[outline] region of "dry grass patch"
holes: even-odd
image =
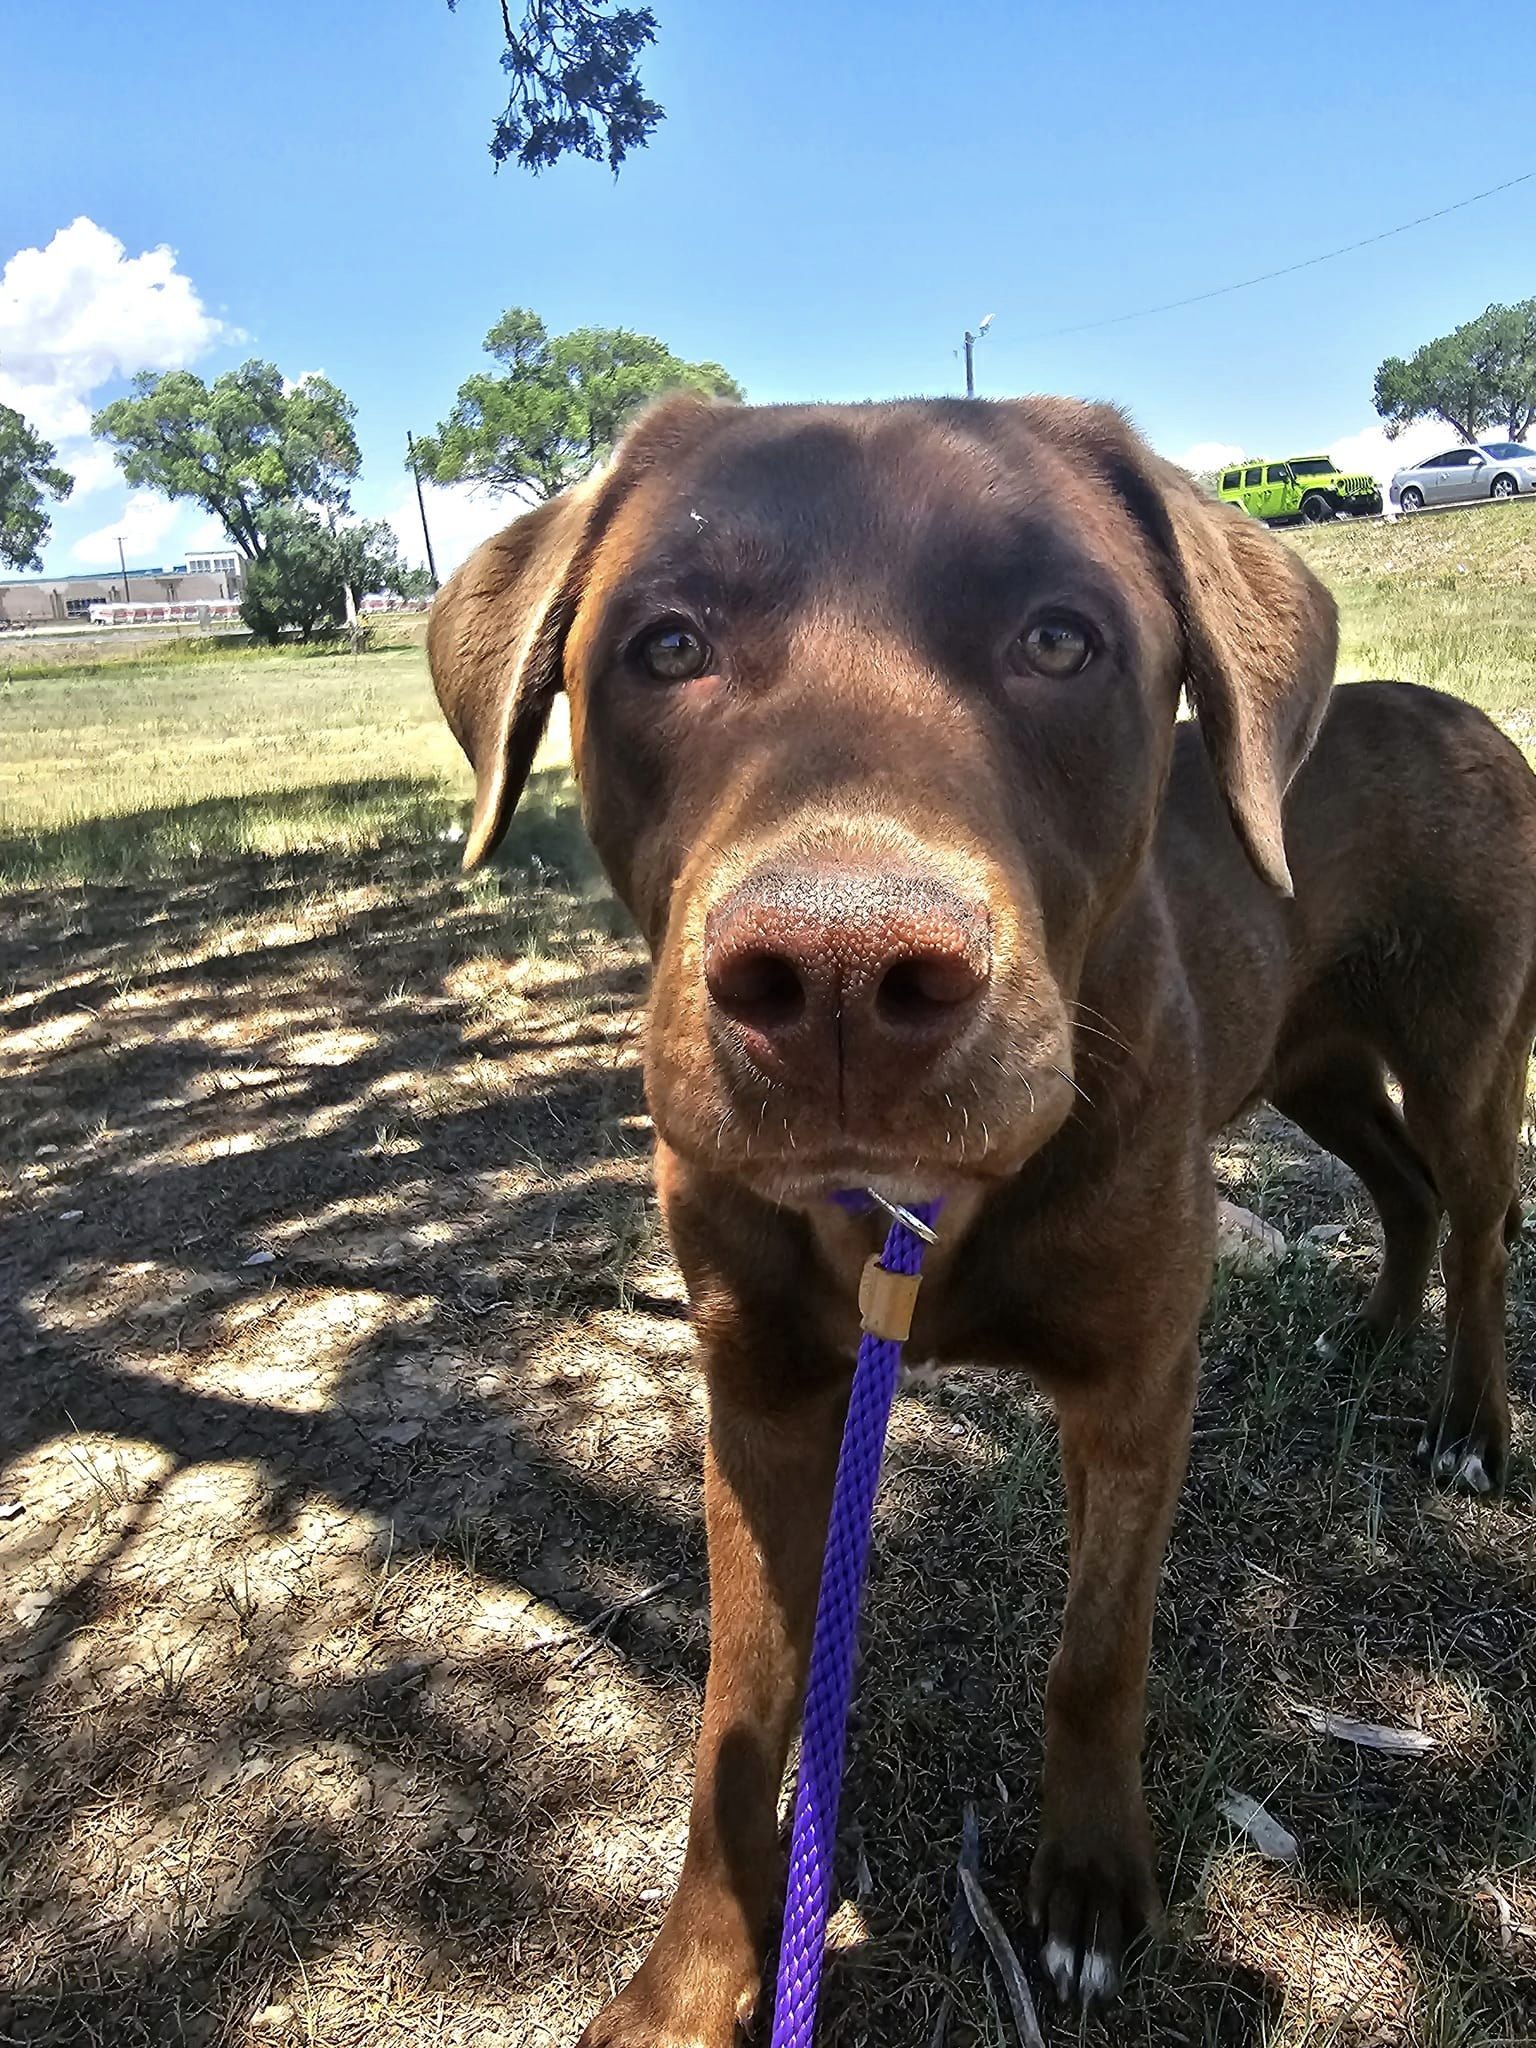
[[[706,1635],[697,1470],[702,1417],[680,1287],[657,1230],[636,1064],[640,957],[577,856],[562,784],[543,779],[503,875],[465,885],[446,846],[205,863],[183,879],[11,892],[19,949],[4,998],[6,1348],[3,1561],[4,2033],[52,2044],[560,2044],[641,1953],[678,1863]],[[1174,1914],[1116,2019],[1084,2037],[1173,2043],[1515,2043],[1536,2034],[1536,1959],[1529,1942],[1536,1734],[1529,1619],[1536,1593],[1528,1448],[1507,1501],[1486,1507],[1427,1497],[1407,1465],[1431,1359],[1408,1354],[1352,1375],[1309,1348],[1364,1284],[1375,1234],[1353,1184],[1277,1123],[1242,1132],[1220,1155],[1224,1185],[1307,1246],[1270,1280],[1225,1283],[1207,1331],[1211,1364],[1159,1631],[1150,1765]],[[1053,1436],[1041,1404],[986,1378],[960,1374],[901,1403],[885,1492],[842,1868],[828,2042],[927,2042],[942,2011],[951,2048],[1005,2040],[994,1989],[975,1950],[950,1953],[952,1873],[964,1803],[980,1808],[987,1886],[1014,1923],[1034,1827],[1040,1696],[1065,1578]],[[1432,1733],[1425,1757],[1377,1757],[1316,1736],[1291,1710],[1297,1701]],[[1302,1843],[1296,1871],[1259,1866],[1218,1811],[1228,1787],[1262,1798]],[[1515,1374],[1529,1399],[1532,1311],[1525,1254],[1516,1264]]]

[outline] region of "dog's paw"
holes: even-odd
[[[1484,1496],[1502,1488],[1508,1458],[1510,1423],[1507,1400],[1498,1385],[1491,1391],[1486,1379],[1474,1384],[1470,1373],[1461,1383],[1452,1372],[1416,1446],[1416,1461],[1438,1484]]]
[[[1089,2008],[1109,2001],[1118,1991],[1128,1950],[1159,1916],[1160,1908],[1149,1845],[1133,1836],[1127,1840],[1078,1845],[1067,1839],[1044,1840],[1036,1854],[1030,1882],[1031,1913],[1039,1934],[1042,1969],[1061,2003]]]
[[[702,2031],[685,2019],[676,2023],[635,2008],[621,1997],[602,2010],[590,2023],[579,2038],[576,2048],[732,2048],[742,2038],[734,2020],[728,2032]]]
[[[1367,1307],[1324,1330],[1314,1341],[1314,1354],[1327,1364],[1368,1360],[1410,1342],[1416,1329],[1417,1317],[1401,1317]]]
[[[1487,1416],[1459,1428],[1453,1414],[1437,1412],[1431,1416],[1416,1446],[1416,1462],[1440,1485],[1484,1497],[1502,1488],[1507,1460],[1508,1425]]]
[[[654,1950],[630,1985],[598,2013],[579,2038],[575,2048],[734,2048],[756,2001],[758,1982],[756,1970],[704,1947],[677,1954]]]
[[[731,2048],[738,2037],[735,2030],[724,2038],[691,2031],[684,2033],[632,2010],[625,2010],[620,2001],[615,2001],[596,2016],[579,2038],[576,2048]]]

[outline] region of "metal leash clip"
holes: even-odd
[[[932,1246],[938,1242],[938,1234],[931,1226],[916,1216],[908,1209],[888,1200],[871,1187],[863,1191],[873,1203],[927,1245]]]

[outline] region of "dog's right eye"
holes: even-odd
[[[633,657],[644,671],[656,681],[671,683],[690,680],[706,673],[712,661],[711,649],[701,635],[687,625],[675,621],[651,629],[638,638],[632,648]]]
[[[1015,663],[1041,676],[1058,679],[1073,676],[1086,667],[1094,651],[1093,637],[1086,625],[1071,614],[1053,613],[1035,622],[1015,642]]]

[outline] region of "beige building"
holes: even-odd
[[[239,598],[242,588],[242,559],[233,549],[190,553],[187,562],[167,568],[129,569],[126,597],[122,573],[22,578],[0,583],[0,623],[10,626],[42,625],[89,619],[92,607],[104,604],[174,605]]]

